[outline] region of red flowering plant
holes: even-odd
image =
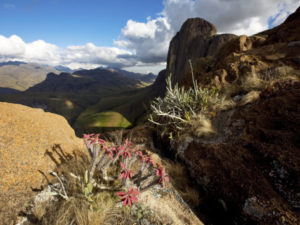
[[[127,193],[125,192],[118,192],[117,195],[120,196],[123,203],[123,206],[126,206],[128,203],[130,207],[132,207],[132,203],[137,202],[138,200],[137,195],[139,195],[140,191],[136,189],[135,190],[132,186]]]
[[[156,170],[156,174],[159,178],[159,179],[158,183],[161,184],[166,183],[164,182],[169,182],[169,178],[167,173],[166,175],[165,169],[160,166],[158,166],[158,168]]]
[[[124,144],[116,145],[109,143],[102,139],[101,139],[99,134],[85,134],[83,138],[89,152],[91,159],[91,166],[88,172],[89,176],[87,182],[90,186],[92,183],[94,187],[91,191],[102,190],[120,190],[117,194],[121,199],[124,206],[129,205],[129,206],[138,201],[137,197],[139,193],[144,191],[156,184],[164,185],[165,182],[168,182],[168,177],[161,165],[156,168],[152,159],[147,153],[143,152],[136,147],[127,139],[122,143]],[[113,184],[117,184],[117,187],[104,186],[114,179]],[[113,174],[110,178],[108,175],[109,168],[114,168],[114,169],[109,170],[119,174]],[[94,180],[94,174],[100,171],[100,178],[98,173]]]
[[[131,170],[127,169],[124,163],[122,161],[120,164],[123,169],[121,173],[120,179],[122,179],[122,178],[126,181],[127,178],[132,179],[131,174],[136,174]]]

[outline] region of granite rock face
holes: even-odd
[[[0,224],[9,224],[14,221],[19,211],[34,193],[32,190],[41,188],[46,182],[44,174],[47,175],[49,170],[55,169],[65,157],[71,157],[74,151],[82,151],[84,146],[82,140],[76,137],[74,131],[63,117],[52,113],[47,113],[40,109],[35,109],[20,105],[5,103],[0,103],[0,172]]]
[[[203,19],[199,18],[193,18],[187,20],[182,26],[180,30],[171,41],[168,54],[167,65],[167,75],[172,74],[172,79],[174,83],[182,81],[186,72],[190,69],[188,61],[191,60],[192,62],[199,58],[203,57],[214,56],[218,51],[221,46],[226,42],[236,36],[229,34],[216,35],[217,31],[214,25]]]

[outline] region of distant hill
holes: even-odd
[[[8,88],[20,91],[23,91],[45,80],[47,74],[51,72],[58,73],[58,71],[54,68],[46,65],[42,65],[34,63],[15,62],[11,61],[12,62],[8,62],[0,63],[0,88]]]
[[[60,65],[59,66],[55,66],[55,68],[57,71],[71,73],[74,71],[68,67]]]
[[[67,73],[60,73],[58,76],[54,73],[49,73],[44,81],[30,88],[29,88],[27,92],[78,92],[98,92],[100,88],[102,89],[114,90],[126,88],[135,88],[140,82],[136,80],[128,78],[121,74],[117,72],[98,68],[99,69],[75,71],[73,74]]]
[[[9,65],[13,65],[18,66],[23,64],[27,64],[27,63],[19,61],[10,61],[6,62],[1,62],[0,64],[0,68],[2,66]]]
[[[109,68],[109,70],[118,72],[129,78],[135,79],[148,83],[153,83],[155,81],[156,77],[153,73],[144,74],[131,72],[124,70],[116,68]]]
[[[143,75],[122,70],[98,68],[90,70],[79,70],[72,73],[55,73],[51,72],[46,75],[44,80],[37,84],[20,93],[13,91],[13,89],[0,89],[0,93],[6,93],[0,96],[0,101],[3,101],[21,104],[36,108],[42,108],[43,110],[63,115],[73,127],[76,122],[76,131],[85,131],[93,129],[100,130],[108,128],[130,127],[135,124],[144,113],[146,108],[144,105],[152,95],[150,86],[154,74]],[[13,68],[23,66],[23,63],[18,66],[14,65]],[[95,126],[93,121],[98,121]],[[84,114],[78,119],[82,112]]]
[[[0,94],[5,94],[18,93],[19,91],[14,89],[8,88],[1,88],[0,86]]]

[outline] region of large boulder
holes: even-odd
[[[0,224],[11,224],[15,220],[18,213],[31,196],[34,194],[33,190],[41,188],[41,185],[45,184],[45,177],[43,174],[47,175],[49,171],[59,164],[62,159],[77,150],[82,150],[84,146],[82,140],[76,137],[74,131],[63,117],[52,113],[47,113],[40,109],[35,109],[20,105],[7,103],[0,103],[0,177]]]
[[[167,65],[167,75],[172,74],[172,79],[174,83],[182,81],[186,72],[189,70],[189,65],[188,61],[191,60],[192,62],[202,57],[213,56],[217,53],[220,47],[229,40],[236,36],[235,35],[229,34],[216,35],[217,31],[214,25],[203,19],[199,18],[191,18],[186,21],[182,26],[180,30],[171,41],[168,54]]]

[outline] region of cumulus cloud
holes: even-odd
[[[252,1],[244,0],[164,0],[164,8],[163,14],[167,17],[168,21],[175,30],[178,30],[183,22],[189,17],[201,17],[213,23],[217,28],[219,32],[225,33],[246,34],[250,35],[268,28],[268,19],[278,14],[286,16],[295,10],[299,5],[299,0],[250,0]],[[277,26],[282,20],[272,24]]]
[[[134,61],[129,60],[121,56],[130,56],[133,54],[129,51],[114,47],[98,47],[91,43],[87,43],[86,45],[80,46],[68,46],[63,55],[63,63],[73,63],[88,64],[103,65],[115,67],[130,66],[134,65]]]
[[[0,36],[0,57],[2,58],[19,57],[25,53],[25,44],[21,38],[15,35],[10,36],[12,37],[7,38],[1,35]]]
[[[114,41],[115,47],[106,47],[96,46],[92,43],[78,46],[72,46],[62,49],[53,44],[40,40],[28,43],[24,42],[21,38],[15,35],[8,37],[0,36],[0,61],[15,60],[19,60],[29,62],[36,62],[53,65],[61,64],[69,66],[74,69],[79,68],[93,68],[99,66],[105,66],[122,68],[126,68],[133,71],[151,71],[155,72],[164,68],[170,41],[179,29],[186,19],[193,17],[200,17],[209,21],[215,25],[219,33],[224,33],[245,34],[250,35],[282,23],[286,17],[296,9],[299,5],[299,0],[205,0],[163,0],[163,10],[157,14],[157,17],[152,19],[148,17],[145,22],[136,21],[129,19],[124,27],[121,31],[120,37]]]
[[[136,58],[129,59],[132,54],[130,51],[114,47],[98,47],[91,43],[80,46],[70,46],[65,49],[61,49],[55,45],[42,40],[26,43],[21,38],[16,35],[14,35],[7,37],[0,35],[0,62],[12,60],[16,61],[34,62],[52,65],[69,65],[73,68],[93,68],[101,66],[108,66],[117,67],[132,66],[136,64]]]
[[[166,54],[165,54],[168,50],[170,40],[173,35],[170,25],[167,21],[167,17],[159,17],[154,20],[148,19],[146,23],[142,23],[136,22],[129,20],[126,25],[122,30],[122,38],[114,42],[117,46],[131,50],[134,54],[134,57],[140,61],[147,63],[157,63],[161,62],[166,61]]]
[[[157,18],[151,19],[149,17],[145,23],[129,20],[122,30],[122,34],[115,43],[118,46],[131,50],[135,54],[131,57],[135,57],[140,61],[144,63],[154,63],[165,62],[170,40],[176,33],[187,19],[193,17],[200,17],[209,21],[215,25],[219,33],[233,33],[239,35],[244,34],[251,35],[269,28],[269,25],[274,26],[279,24],[291,13],[299,6],[298,0],[233,0],[163,0],[164,9]]]
[[[58,47],[52,44],[47,43],[42,40],[33,41],[35,42],[26,43],[19,37],[17,35],[13,35],[7,38],[4,36],[0,35],[0,61],[14,60],[18,60],[28,62],[35,62],[49,64],[57,64],[60,60],[60,51]]]

